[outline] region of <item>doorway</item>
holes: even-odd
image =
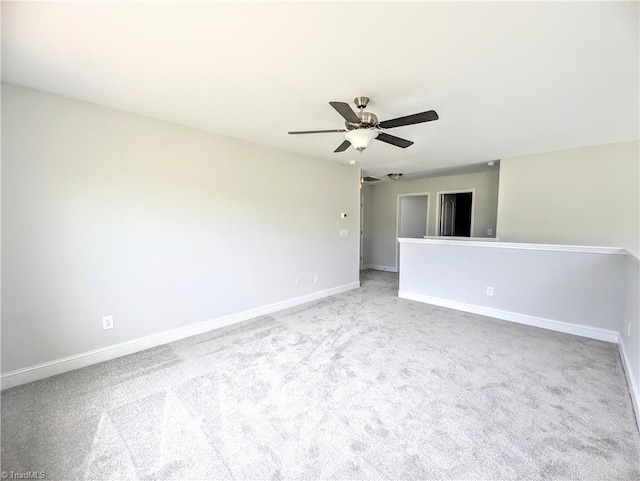
[[[397,200],[396,233],[396,238],[422,238],[428,234],[429,204],[429,193],[412,193],[410,194],[399,194]],[[399,270],[399,244],[396,239],[396,270]]]
[[[474,237],[475,189],[466,189],[468,190],[448,191],[438,192],[438,203],[436,213],[437,217],[436,224],[436,235],[440,236],[463,237]]]

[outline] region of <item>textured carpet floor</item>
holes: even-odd
[[[2,392],[2,471],[43,471],[49,479],[178,479],[368,479],[555,479],[640,480],[639,437],[619,356],[615,345],[398,299],[395,274],[366,271],[360,289],[244,323]]]

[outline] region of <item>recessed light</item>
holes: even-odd
[[[397,180],[404,174],[400,173],[389,173],[388,176],[391,180]]]

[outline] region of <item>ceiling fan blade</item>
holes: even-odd
[[[350,105],[344,102],[339,102],[331,101],[330,104],[343,118],[349,122],[354,123],[360,123],[361,121],[360,119],[353,110]]]
[[[347,140],[346,140],[335,149],[337,150],[334,150],[334,153],[342,152],[348,149],[351,145],[351,143]]]
[[[401,138],[381,132],[380,132],[376,138],[376,139],[390,144],[398,147],[405,148],[411,146],[414,142]]]
[[[334,129],[332,130],[324,130],[304,131],[292,131],[287,133],[293,135],[304,134],[327,133],[339,133],[346,132],[346,130],[344,129]]]
[[[424,112],[415,114],[384,121],[379,123],[379,126],[386,129],[409,125],[421,123],[431,121],[438,120],[439,116],[434,110]]]

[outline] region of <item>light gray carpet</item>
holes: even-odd
[[[2,471],[43,471],[49,479],[143,480],[232,479],[242,480],[308,479],[555,479],[640,480],[639,438],[616,345],[397,299],[397,275],[366,271],[361,289],[235,326],[2,392]]]

